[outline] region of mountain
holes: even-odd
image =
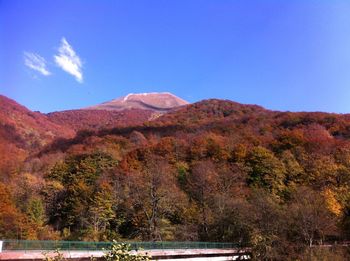
[[[5,173],[15,167],[19,168],[19,162],[23,161],[30,153],[37,151],[44,146],[52,142],[57,138],[74,138],[75,132],[63,125],[56,124],[50,121],[47,116],[39,112],[32,112],[25,107],[10,99],[0,94],[0,172]]]
[[[74,131],[64,126],[52,122],[46,115],[39,112],[34,112],[12,100],[0,94],[0,138],[16,143],[19,147],[28,148],[35,148],[46,144],[58,137],[73,137]]]
[[[129,109],[137,109],[150,110],[160,112],[165,112],[177,107],[189,104],[188,102],[170,93],[166,92],[164,93],[145,93],[135,94],[131,93],[126,96],[122,97],[100,104],[86,108],[84,109],[93,110],[114,110],[119,111]]]
[[[188,102],[170,93],[142,93],[140,94],[129,94],[126,96],[115,99],[114,100],[97,105],[81,109],[75,110],[60,111],[47,114],[47,117],[56,124],[68,126],[76,131],[83,130],[98,130],[119,127],[134,126],[141,125],[146,121],[155,119],[167,112],[169,112],[174,109],[189,104]]]
[[[247,117],[251,115],[256,115],[261,114],[272,113],[271,111],[267,110],[260,106],[252,105],[242,104],[228,100],[210,99],[209,100],[205,100],[186,106],[180,107],[175,110],[170,111],[157,119],[154,123],[157,124],[170,124],[193,125],[200,125],[201,123],[205,123],[222,119],[228,119],[232,120],[234,119]]]

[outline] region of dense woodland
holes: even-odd
[[[76,120],[71,112],[66,122],[62,116],[55,123],[46,115],[30,112],[9,100],[2,98],[0,106],[8,111],[0,113],[0,171],[0,238],[104,241],[117,240],[148,240],[236,242],[239,246],[251,246],[257,260],[284,260],[302,258],[313,251],[312,255],[331,255],[333,260],[345,260],[346,248],[312,250],[318,245],[350,240],[350,115],[319,113],[297,113],[270,111],[258,106],[241,104],[220,100],[208,100],[179,108],[155,119],[136,124],[84,130],[81,120]],[[22,115],[21,121],[10,121],[15,116]],[[51,129],[58,130],[56,126],[66,131],[58,134]]]

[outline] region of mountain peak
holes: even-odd
[[[93,106],[84,109],[95,110],[115,110],[119,111],[127,109],[142,109],[163,112],[167,111],[173,108],[189,104],[188,102],[168,92],[154,92],[150,93],[129,93],[128,95],[106,102]]]

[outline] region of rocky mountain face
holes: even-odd
[[[189,104],[188,102],[170,93],[145,93],[135,94],[131,93],[126,96],[122,97],[100,104],[86,108],[86,109],[91,110],[108,110],[119,111],[129,109],[139,109],[155,111],[160,112],[165,112],[177,107],[182,106]]]

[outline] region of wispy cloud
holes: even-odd
[[[31,69],[32,69],[39,72],[43,75],[45,76],[49,76],[51,73],[47,70],[46,65],[46,61],[44,58],[37,54],[29,52],[24,52],[24,61],[25,65]]]
[[[54,57],[56,64],[68,73],[74,76],[77,81],[81,83],[83,82],[82,65],[80,58],[77,55],[70,44],[69,44],[65,38],[62,38],[60,47],[59,47],[58,51],[58,55],[54,55]]]

